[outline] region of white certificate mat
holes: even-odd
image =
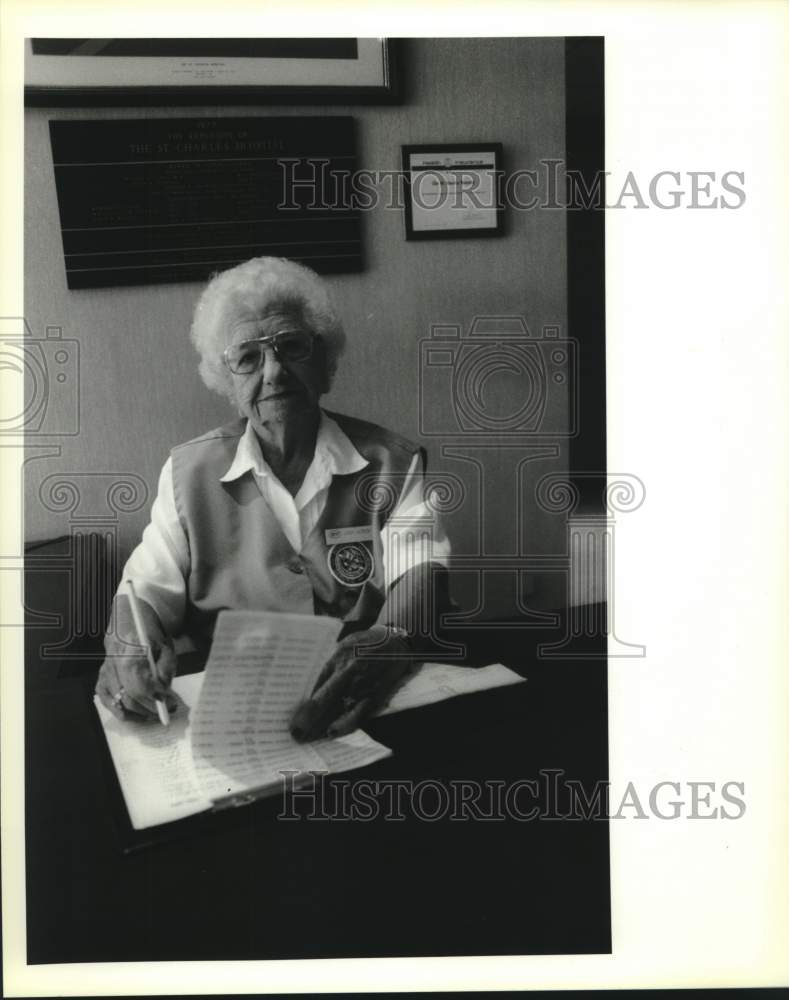
[[[492,150],[487,152],[410,153],[411,208],[411,220],[413,232],[449,231],[459,229],[494,229],[497,224],[496,153]]]

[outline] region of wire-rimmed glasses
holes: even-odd
[[[266,347],[270,347],[281,364],[286,364],[307,361],[312,355],[316,337],[312,332],[303,330],[285,330],[272,335],[257,338],[231,345],[225,349],[222,356],[224,362],[233,374],[250,374],[256,371],[263,365]]]

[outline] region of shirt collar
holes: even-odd
[[[366,467],[369,463],[357,450],[349,438],[334,420],[322,410],[313,460],[306,475],[300,494],[307,488],[314,492],[328,485],[332,476],[352,474]],[[240,439],[231,465],[221,478],[220,482],[232,482],[250,471],[259,476],[271,476],[272,472],[262,455],[259,443],[251,424],[248,420],[244,432]]]

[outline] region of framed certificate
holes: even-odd
[[[405,224],[407,240],[501,235],[503,231],[503,216],[500,199],[502,145],[498,143],[466,143],[456,144],[407,145],[402,147],[405,199]]]
[[[392,43],[382,38],[27,38],[25,47],[25,103],[32,106],[73,106],[304,103],[384,103],[399,100]]]

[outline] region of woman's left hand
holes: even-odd
[[[310,698],[299,706],[291,722],[290,732],[298,741],[311,741],[325,736],[336,737],[349,733],[386,704],[394,690],[415,665],[416,659],[406,639],[394,633],[386,626],[376,625],[369,629],[351,634],[341,641],[319,676]]]

